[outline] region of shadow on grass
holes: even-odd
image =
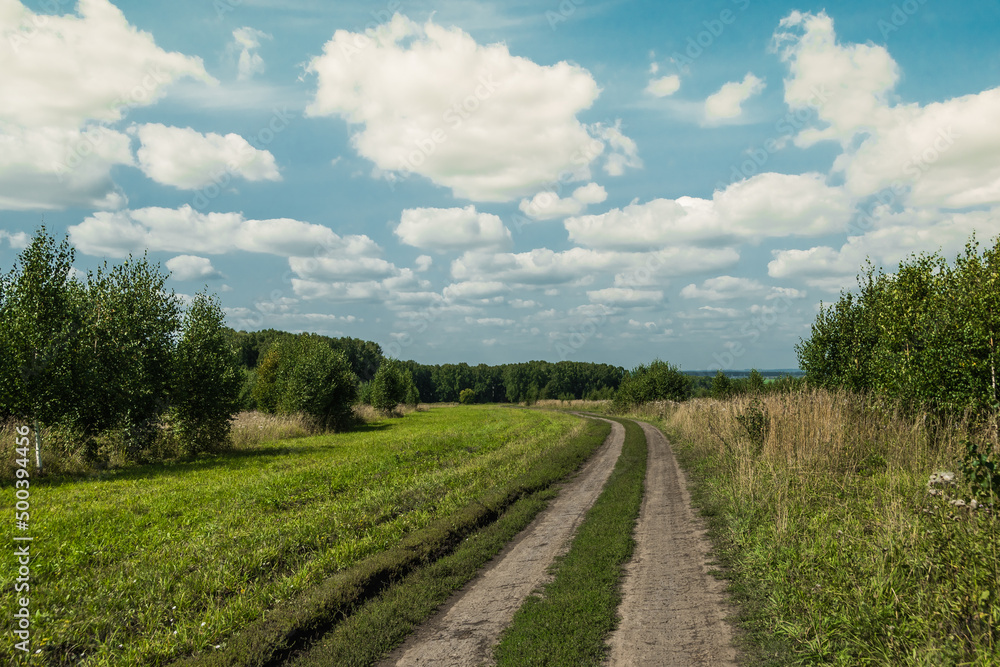
[[[194,458],[182,458],[170,461],[141,464],[127,467],[95,471],[85,475],[64,475],[32,478],[31,486],[57,486],[68,484],[136,480],[148,480],[166,476],[186,474],[218,468],[229,468],[235,471],[243,469],[255,462],[268,460],[283,456],[304,454],[323,449],[327,445],[316,442],[300,445],[281,445],[276,443],[287,442],[313,441],[323,438],[332,438],[342,434],[385,432],[395,427],[395,423],[391,421],[361,424],[341,433],[323,433],[290,440],[262,444],[253,448],[232,450],[200,455]],[[9,485],[0,483],[0,489]]]

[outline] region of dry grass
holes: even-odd
[[[962,417],[943,422],[922,414],[914,415],[892,402],[840,392],[815,391],[649,405],[632,414],[659,424],[670,434],[676,452],[697,481],[694,495],[711,520],[719,555],[730,569],[734,593],[743,603],[743,618],[763,655],[758,664],[951,664],[988,665],[1000,660],[1000,604],[995,593],[1000,572],[997,555],[997,518],[987,512],[962,510],[928,494],[928,478],[934,471],[957,471],[966,438],[997,448],[993,433]]]
[[[283,415],[269,414],[256,411],[240,412],[234,419],[230,436],[233,447],[237,449],[249,449],[268,442],[286,439],[304,437],[320,432],[305,414]]]
[[[569,400],[547,399],[537,401],[534,405],[541,408],[565,408],[579,410],[605,412],[612,402],[609,400],[583,400],[581,399]]]

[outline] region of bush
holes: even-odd
[[[641,365],[626,373],[619,386],[614,401],[615,410],[625,410],[644,403],[663,400],[684,401],[691,397],[692,380],[674,365],[657,359],[648,366]]]
[[[384,359],[371,382],[371,404],[375,409],[384,414],[388,414],[401,403],[416,399],[413,403],[419,402],[419,395],[416,391],[411,372],[396,359]]]
[[[352,406],[357,397],[358,381],[343,352],[334,352],[327,344],[313,337],[303,336],[290,345],[283,343],[282,347],[293,347],[290,353],[282,355],[284,371],[278,375],[284,381],[278,406],[280,412],[287,414],[302,412],[312,417],[321,426],[342,429],[347,427],[352,419]]]
[[[236,355],[227,342],[224,330],[224,315],[217,300],[202,293],[196,296],[185,317],[181,336],[174,354],[171,393],[171,421],[184,451],[190,455],[222,447],[228,438],[232,419],[239,409],[240,383]]]
[[[459,395],[459,402],[462,404],[474,404],[476,401],[476,394],[474,390],[470,389],[463,389]]]

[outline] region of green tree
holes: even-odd
[[[730,379],[720,370],[719,370],[714,378],[713,377],[710,394],[713,398],[721,400],[727,398],[730,394],[732,390]]]
[[[752,368],[747,380],[747,392],[751,394],[762,394],[766,389],[766,384],[762,375],[757,369],[753,369]]]
[[[392,412],[400,404],[412,399],[417,391],[410,371],[398,360],[387,358],[382,362],[371,383],[371,405],[377,410],[385,414]],[[419,400],[419,393],[416,393],[417,403]]]
[[[180,304],[176,296],[165,288],[166,276],[157,265],[150,264],[146,258],[137,259],[130,257],[123,263],[108,269],[107,264],[88,276],[88,348],[92,360],[93,386],[100,390],[92,392],[86,410],[88,427],[93,430],[122,429],[129,453],[134,454],[150,444],[157,430],[159,419],[168,406],[168,395],[175,338],[180,325]]]
[[[280,365],[286,367],[278,375],[283,384],[278,405],[279,411],[286,413],[302,412],[312,417],[320,426],[341,429],[348,427],[352,419],[352,407],[357,397],[358,381],[343,353],[333,351],[329,345],[315,337],[301,336],[288,344],[290,353],[281,355]]]
[[[222,309],[216,298],[200,292],[189,307],[184,318],[181,335],[173,357],[170,402],[171,421],[187,454],[195,454],[221,448],[227,440],[232,419],[238,409],[241,378],[238,367],[238,359],[226,336]]]
[[[672,364],[656,359],[649,366],[641,365],[626,373],[619,386],[615,396],[614,403],[616,409],[623,410],[648,402],[664,400],[681,401],[687,400],[691,395],[692,380]]]
[[[474,404],[476,401],[476,392],[472,389],[463,389],[459,395],[459,402],[466,405],[470,404]]]

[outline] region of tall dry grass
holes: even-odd
[[[974,511],[950,503],[965,492],[958,468],[968,438],[999,452],[993,431],[964,416],[943,420],[912,413],[894,402],[840,392],[812,390],[794,393],[650,404],[631,414],[662,426],[695,483],[694,495],[710,518],[718,554],[728,567],[736,598],[743,602],[742,618],[760,664],[806,663],[913,665],[936,664],[1000,665],[1000,558],[996,515],[982,509]],[[944,470],[956,472],[957,485],[943,498],[928,494],[929,475]]]

